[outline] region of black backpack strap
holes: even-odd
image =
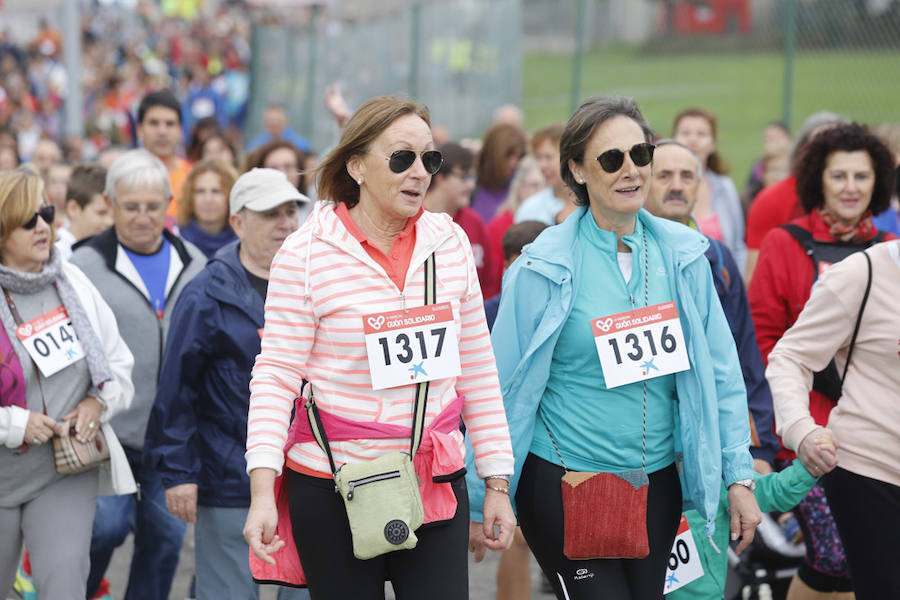
[[[847,374],[856,340],[860,327],[863,314],[870,292],[872,281],[872,265],[871,260],[867,252],[862,252],[867,262],[867,282],[854,329],[851,339],[846,361],[841,379],[841,387],[842,387]]]
[[[819,263],[815,254],[815,247],[811,231],[791,223],[779,226],[784,230],[788,232],[801,246],[812,261],[814,270],[813,277],[814,282],[817,280],[819,272]]]

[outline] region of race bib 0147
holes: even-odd
[[[86,356],[85,355],[64,306],[61,305],[16,327],[16,334],[40,370],[44,377],[49,377]]]
[[[591,324],[598,354],[607,388],[612,388],[690,369],[683,333],[675,304],[671,301],[591,320]]]
[[[377,390],[397,387],[456,376],[461,373],[456,326],[450,303],[446,302],[416,308],[363,315],[364,334],[373,389]]]

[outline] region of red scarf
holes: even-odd
[[[864,213],[858,222],[852,225],[847,225],[839,222],[836,216],[824,207],[814,209],[814,212],[829,229],[829,233],[835,241],[850,244],[857,244],[870,240],[877,234],[877,230],[872,220],[872,213],[868,210]]]

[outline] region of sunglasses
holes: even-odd
[[[600,154],[596,159],[606,173],[614,173],[621,169],[624,162],[625,154],[622,150],[616,149],[611,149]],[[641,167],[648,165],[652,161],[655,145],[648,143],[641,143],[632,146],[628,153],[636,167]]]
[[[417,153],[411,150],[396,150],[387,159],[391,171],[398,174],[406,171],[414,164]],[[443,159],[441,152],[436,150],[428,150],[421,153],[422,164],[427,172],[432,175],[438,172],[442,165]]]
[[[31,219],[21,226],[26,230],[30,230],[36,227],[39,215],[47,225],[51,225],[54,223],[55,213],[55,206],[50,205],[43,206],[35,213]]]

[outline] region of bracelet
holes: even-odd
[[[499,474],[497,475],[491,475],[484,477],[484,481],[487,481],[489,479],[497,479],[505,481],[508,485],[511,475]]]
[[[492,486],[485,484],[486,489],[492,490],[506,495],[508,496],[510,495],[509,490],[508,488],[503,488]]]

